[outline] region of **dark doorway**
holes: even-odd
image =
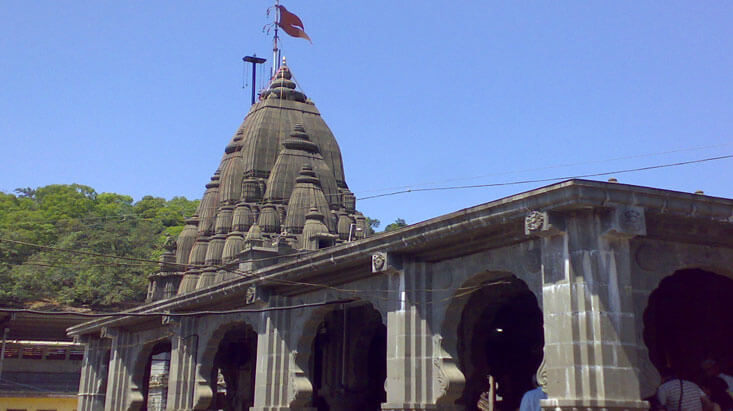
[[[524,393],[534,388],[533,379],[542,360],[544,343],[543,318],[536,298],[523,281],[513,278],[485,285],[472,294],[464,309],[458,331],[459,340],[458,345],[461,368],[466,378],[463,396],[459,401],[469,410],[475,410],[481,393],[490,391],[489,376],[493,382],[496,395],[495,410],[514,410],[518,408]]]
[[[733,309],[733,280],[717,274],[699,269],[688,269],[678,271],[661,281],[657,289],[651,293],[643,318],[644,324],[643,338],[648,349],[651,362],[658,370],[668,365],[686,379],[699,382],[701,375],[701,363],[707,359],[713,359],[723,366],[730,365],[733,360]]]
[[[237,411],[247,411],[254,403],[254,390],[256,366],[256,357],[257,335],[251,327],[243,325],[229,330],[224,336],[219,345],[214,361],[211,378],[212,390],[215,395],[213,410]]]
[[[148,359],[143,380],[143,405],[140,411],[165,411],[167,406],[168,381],[170,365],[171,344],[170,341],[163,341],[154,346]]]
[[[320,411],[351,410],[379,410],[386,399],[384,384],[386,377],[386,328],[382,323],[380,314],[369,305],[350,306],[332,311],[326,315],[318,330],[313,346],[310,366],[313,386],[313,406]]]

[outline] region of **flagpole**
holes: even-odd
[[[279,0],[275,0],[275,17],[274,32],[273,53],[272,78],[274,78],[276,74],[280,64],[278,44],[278,30],[280,18]]]

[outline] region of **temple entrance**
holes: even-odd
[[[662,280],[657,289],[651,293],[643,318],[644,324],[643,339],[648,349],[651,362],[658,370],[667,365],[687,379],[699,382],[701,377],[701,363],[708,359],[712,359],[722,366],[730,366],[733,360],[733,316],[730,309],[733,299],[733,280],[711,272],[698,269],[688,269],[678,271]]]
[[[166,340],[155,345],[153,348],[148,360],[143,378],[143,405],[140,411],[165,411],[167,406],[168,382],[170,364],[171,346],[171,342]]]
[[[514,277],[504,279],[485,284],[470,297],[463,311],[458,330],[458,348],[460,365],[466,379],[463,397],[457,401],[464,405],[467,410],[476,410],[481,393],[486,392],[491,396],[494,410],[513,410],[518,409],[524,392],[534,388],[533,379],[542,360],[544,343],[543,317],[536,298],[524,282]]]
[[[257,335],[251,327],[242,325],[227,331],[220,343],[215,357],[211,375],[212,391],[215,396],[213,410],[236,411],[246,411],[254,404],[254,391],[256,364],[256,357]]]
[[[386,328],[383,324],[379,312],[366,303],[358,306],[346,306],[328,313],[319,327],[313,345],[310,364],[313,387],[313,406],[320,411],[353,410],[379,410],[381,403],[386,402],[386,393],[384,387],[386,376]]]

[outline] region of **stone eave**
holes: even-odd
[[[285,262],[263,268],[254,273],[252,278],[235,279],[206,288],[141,306],[127,312],[132,313],[193,311],[204,306],[213,307],[236,296],[244,296],[249,287],[265,279],[281,279],[305,282],[316,273],[353,270],[354,266],[371,265],[371,255],[376,252],[400,253],[409,254],[421,250],[427,250],[447,240],[456,241],[470,237],[471,233],[498,224],[517,224],[531,211],[565,211],[621,205],[637,206],[655,210],[658,215],[708,220],[723,223],[733,223],[733,200],[708,196],[630,185],[582,180],[569,180],[461,210],[431,219],[394,231],[295,257]],[[97,333],[104,327],[122,326],[144,320],[144,317],[105,317],[69,328],[67,333],[74,335]],[[516,241],[516,237],[512,237],[506,244]]]

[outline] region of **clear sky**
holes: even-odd
[[[348,183],[358,198],[402,188],[491,183],[587,174],[733,154],[733,2],[727,1],[465,1],[319,1],[283,0],[283,4],[301,17],[314,44],[300,39],[284,38],[284,54],[300,86],[316,104],[340,143]],[[80,1],[3,0],[0,13],[0,190],[7,192],[19,187],[75,182],[92,186],[98,191],[128,194],[139,200],[143,195],[200,197],[226,146],[249,107],[249,89],[243,89],[243,56],[254,52],[271,60],[271,40],[262,30],[270,0],[167,1]],[[367,215],[388,223],[401,216],[411,223],[548,184],[544,183],[469,190],[414,193],[361,201],[356,205]],[[733,198],[733,159],[615,176],[621,182]]]

